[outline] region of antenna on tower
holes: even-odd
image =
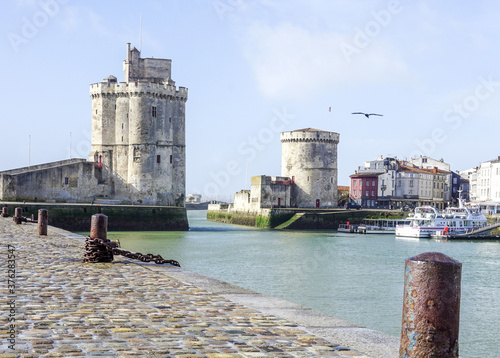
[[[139,52],[141,52],[142,48],[142,13],[140,13],[140,31],[139,48]]]

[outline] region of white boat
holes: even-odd
[[[403,225],[406,223],[407,219],[364,219],[362,224],[356,225],[357,224],[352,225],[348,223],[339,225],[338,231],[346,233],[371,234],[394,234],[396,229],[397,225]]]
[[[399,225],[402,226],[408,223],[406,219],[364,219],[362,224],[358,225],[358,231],[365,234],[394,234],[397,226]]]
[[[421,206],[416,208],[414,213],[409,215],[407,224],[403,225],[397,226],[396,231],[396,236],[423,238],[429,238],[432,236],[437,236],[463,234],[483,227],[487,225],[487,220],[483,214],[478,210],[471,208],[466,208],[461,201],[459,207],[451,207],[440,213],[434,206]]]

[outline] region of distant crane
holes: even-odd
[[[381,114],[372,113],[356,112],[351,113],[354,114],[361,114],[365,116],[367,118],[369,118],[369,116],[384,116]]]

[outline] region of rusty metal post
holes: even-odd
[[[7,217],[9,216],[8,211],[8,207],[3,207],[2,210],[1,216],[3,217]]]
[[[93,214],[91,220],[91,224],[90,237],[87,237],[86,242],[86,251],[84,255],[84,262],[112,262],[114,258],[112,251],[108,249],[104,243],[109,243],[109,240],[107,238],[107,231],[108,217],[103,214]],[[101,239],[100,243],[97,239]]]
[[[45,209],[39,209],[38,212],[38,223],[37,221],[38,227],[38,235],[47,235],[48,223],[48,211]]]
[[[99,238],[105,240],[107,239],[107,232],[108,218],[106,215],[102,214],[93,214],[91,220],[91,225],[90,236],[92,239]]]
[[[434,357],[439,358],[458,358],[459,317],[460,309],[461,277],[462,263],[439,252],[428,252],[409,258],[405,262],[405,278],[400,353],[400,358]]]
[[[21,224],[22,222],[22,215],[23,209],[21,207],[17,207],[16,209],[15,207],[15,214],[13,218],[13,220],[15,223],[16,224]]]

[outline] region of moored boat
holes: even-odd
[[[440,213],[434,206],[421,206],[416,208],[414,213],[409,215],[407,224],[396,227],[396,236],[423,238],[429,238],[433,236],[457,235],[464,234],[487,226],[487,219],[479,210],[463,206],[461,200],[459,207],[451,207]]]

